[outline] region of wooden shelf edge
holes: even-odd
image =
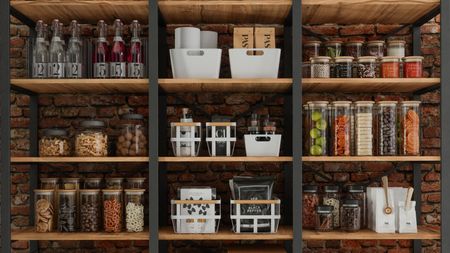
[[[149,240],[149,233],[147,229],[143,232],[137,232],[133,233],[129,232],[114,233],[98,232],[70,232],[63,233],[59,232],[41,233],[37,232],[32,228],[21,230],[11,232],[11,240],[37,240],[35,241],[44,240],[65,240],[69,241],[88,240]]]
[[[278,157],[266,156],[257,157],[253,156],[233,156],[229,157],[160,157],[158,162],[288,162],[292,161],[292,156],[282,156]]]
[[[103,163],[110,162],[114,163],[117,162],[122,162],[126,163],[133,162],[148,162],[150,158],[146,157],[11,157],[11,163],[68,163],[72,162],[77,163],[88,163],[105,162]]]
[[[302,162],[382,162],[386,161],[393,162],[440,162],[440,156],[347,156],[349,157],[341,156],[306,156],[302,157]]]

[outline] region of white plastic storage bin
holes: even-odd
[[[210,156],[231,156],[233,155],[236,139],[236,122],[206,122],[206,140]]]
[[[281,218],[280,207],[281,202],[277,197],[272,200],[230,200],[230,216],[232,223],[234,233],[275,233],[278,231],[279,223]]]
[[[275,48],[239,49],[229,49],[229,53],[231,72],[232,78],[277,78],[278,76],[281,49]]]
[[[221,59],[222,49],[170,49],[170,56],[172,68],[173,78],[219,78]]]
[[[195,122],[172,122],[171,125],[171,140],[173,152],[175,156],[189,157],[192,156],[198,156],[201,140],[201,123]]]
[[[281,141],[281,136],[283,135],[277,134],[272,134],[268,135],[264,134],[255,134],[253,135],[244,135],[246,154],[248,156],[279,156],[280,147]]]
[[[216,200],[171,200],[171,216],[173,227],[175,233],[217,233],[219,227],[221,216],[221,199]]]

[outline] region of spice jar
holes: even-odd
[[[311,58],[315,57],[320,56],[321,41],[308,41],[303,44],[303,52],[302,50],[303,56],[303,62],[310,61]]]
[[[101,186],[102,178],[85,178],[83,182],[83,189],[98,189],[102,188]]]
[[[75,153],[77,156],[92,157],[99,157],[108,155],[108,137],[105,131],[105,124],[103,121],[95,120],[89,120],[80,122],[80,129],[76,136],[75,141]]]
[[[354,103],[355,107],[354,113],[355,113],[355,146],[355,155],[360,156],[369,156],[373,155],[373,106],[374,102],[370,101],[359,101]]]
[[[387,55],[390,56],[394,56],[402,58],[405,57],[405,48],[406,42],[402,40],[392,40],[387,42]]]
[[[107,189],[111,189],[122,190],[123,188],[123,178],[106,178],[105,181],[105,188]]]
[[[343,231],[350,232],[355,232],[360,230],[361,228],[361,208],[360,208],[358,200],[348,199],[349,200],[344,200],[341,209],[341,228]]]
[[[369,56],[374,56],[378,58],[384,57],[385,42],[382,40],[375,40],[371,41],[368,41],[366,45],[366,55]]]
[[[57,190],[58,188],[58,183],[59,179],[57,178],[40,178],[40,189],[53,190]]]
[[[276,134],[276,123],[275,121],[271,121],[270,116],[271,115],[267,114],[263,122],[263,130],[264,134],[268,135],[271,134]]]
[[[332,135],[332,155],[337,156],[347,156],[351,155],[351,101],[336,101],[332,103],[331,129]]]
[[[319,202],[318,187],[314,185],[307,185],[303,186],[303,201],[302,199],[303,205],[302,203],[303,209],[302,216],[303,224],[303,228],[308,229],[314,229],[316,226],[316,209],[319,204]]]
[[[117,233],[121,231],[122,227],[122,214],[123,210],[122,203],[122,190],[103,190],[103,208],[104,228],[105,232],[110,232]]]
[[[55,210],[54,207],[54,190],[46,189],[38,189],[34,190],[35,196],[35,222],[36,232],[52,232],[54,227]]]
[[[361,209],[361,223],[360,221],[361,228],[367,228],[368,221],[367,208],[367,198],[365,190],[364,192],[364,187],[361,185],[349,185],[347,188],[347,193],[346,198],[348,199],[357,200],[358,204]]]
[[[303,62],[302,65],[302,78],[311,78],[311,62],[309,61],[305,62]]]
[[[333,208],[334,207],[325,205],[326,206],[319,206],[317,207],[316,216],[316,223],[315,230],[321,232],[325,232],[332,231],[333,229],[333,212],[332,214]]]
[[[45,129],[42,136],[39,141],[39,155],[42,157],[50,157],[67,156],[71,156],[71,147],[67,131],[62,129]]]
[[[77,224],[77,200],[76,196],[77,190],[58,190],[58,207],[59,205],[58,214],[58,232],[75,232]]]
[[[407,78],[422,78],[423,74],[423,61],[424,57],[420,56],[410,56],[404,58],[404,77]]]
[[[144,125],[144,117],[139,114],[127,114],[123,116],[123,121],[120,127],[120,133],[117,140],[116,147],[116,151],[117,155],[122,156],[147,156],[147,148],[148,144],[147,139],[146,129]]]
[[[332,212],[333,216],[333,227],[337,229],[340,225],[340,213],[339,215],[340,209],[339,211],[340,205],[340,199],[339,186],[333,185],[328,185],[324,187],[323,204],[324,205],[332,206],[333,208]]]
[[[329,41],[325,43],[326,56],[333,58],[340,56],[341,56],[342,46],[342,42],[340,41]]]
[[[63,178],[62,181],[61,189],[68,190],[79,190],[80,188],[80,178]]]
[[[353,60],[355,59],[352,57],[346,56],[342,56],[340,57],[336,57],[334,62],[333,69],[333,73],[332,77],[339,78],[352,78]]]
[[[99,232],[101,224],[100,207],[101,202],[100,193],[100,189],[85,189],[80,191],[80,227],[82,232]]]
[[[420,101],[405,101],[400,103],[400,133],[399,137],[400,149],[400,155],[420,155],[420,110]]]
[[[381,156],[396,155],[397,153],[397,127],[396,123],[397,115],[397,101],[378,101],[377,104],[377,122],[376,126],[377,130],[377,134],[378,150],[377,154]]]
[[[379,69],[377,61],[377,57],[373,56],[363,56],[359,58],[358,57],[358,62],[357,64],[355,77],[356,76],[359,78],[376,78],[379,76],[378,73],[378,69]]]
[[[144,195],[145,189],[129,189],[125,191],[125,198],[126,220],[126,228],[127,232],[142,232],[144,229]]]
[[[311,59],[311,77],[314,78],[330,78],[330,62],[331,58],[330,57],[322,56],[318,56],[320,57],[315,57]]]
[[[144,183],[146,178],[144,177],[137,177],[135,178],[127,178],[127,189],[144,189]]]
[[[248,130],[249,134],[259,134],[260,132],[260,122],[259,115],[255,113],[253,113],[251,114],[250,123],[248,127]]]
[[[382,58],[381,63],[381,77],[384,78],[400,78],[400,70],[401,58],[394,56],[387,56]]]
[[[324,101],[316,101],[308,103],[307,124],[307,132],[309,136],[307,140],[309,144],[308,151],[309,149],[309,155],[316,156],[324,156],[328,154],[328,147],[327,143],[328,133],[328,112],[329,114],[328,106],[328,102]]]
[[[353,41],[350,41],[346,43],[345,44],[345,54],[346,56],[350,56],[356,58],[357,58],[361,57],[362,53],[363,43],[363,41],[357,40]]]

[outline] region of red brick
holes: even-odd
[[[369,175],[366,173],[352,173],[351,176],[351,181],[355,182],[359,182],[366,181],[369,179]]]
[[[15,48],[23,48],[25,44],[25,39],[20,37],[14,37],[10,38],[10,47]]]
[[[440,138],[424,138],[426,139],[422,139],[421,146],[422,144],[422,148],[440,148],[440,142],[441,142]]]
[[[356,249],[361,248],[360,242],[355,240],[346,240],[342,241],[342,247],[347,248]]]
[[[54,102],[55,106],[85,106],[89,105],[89,98],[88,96],[78,95],[59,95],[54,97]]]
[[[129,97],[128,98],[128,104],[132,106],[139,105],[148,105],[148,96],[131,96]]]
[[[20,118],[12,118],[11,121],[11,128],[24,128],[28,127],[30,122],[28,118],[24,118],[22,117]]]
[[[440,131],[441,131],[440,127],[425,127],[427,128],[423,128],[422,131],[424,138],[439,138],[440,136]]]
[[[330,24],[328,25],[312,26],[308,26],[307,29],[308,29],[315,33],[328,36],[337,36],[339,30],[337,25],[334,25]]]
[[[440,183],[438,182],[422,182],[421,188],[422,190],[422,192],[435,192],[440,191]]]
[[[428,195],[427,198],[428,201],[434,203],[440,203],[441,199],[441,193],[433,193],[431,194],[426,194]]]
[[[310,240],[312,241],[307,241],[307,247],[312,248],[323,248],[325,245],[325,241],[317,240]]]
[[[425,175],[424,180],[427,181],[439,181],[440,179],[440,173],[437,173],[432,171],[430,172],[429,172]]]
[[[14,241],[11,243],[11,247],[14,249],[27,249],[29,246],[29,242],[27,241]]]

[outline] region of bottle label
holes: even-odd
[[[97,78],[105,78],[109,77],[109,74],[108,63],[95,63],[94,66],[94,77]]]
[[[35,78],[43,78],[47,77],[48,71],[48,64],[46,63],[33,63],[33,70],[32,77]]]
[[[50,63],[49,66],[49,77],[54,78],[64,78],[64,68],[65,64],[63,63]]]
[[[122,77],[126,77],[126,63],[124,62],[111,62],[110,65],[110,73],[111,77],[115,78]]]
[[[67,77],[70,78],[81,78],[82,76],[82,67],[81,63],[67,63]]]
[[[144,76],[144,65],[141,63],[128,63],[128,77],[133,78],[143,78]]]

